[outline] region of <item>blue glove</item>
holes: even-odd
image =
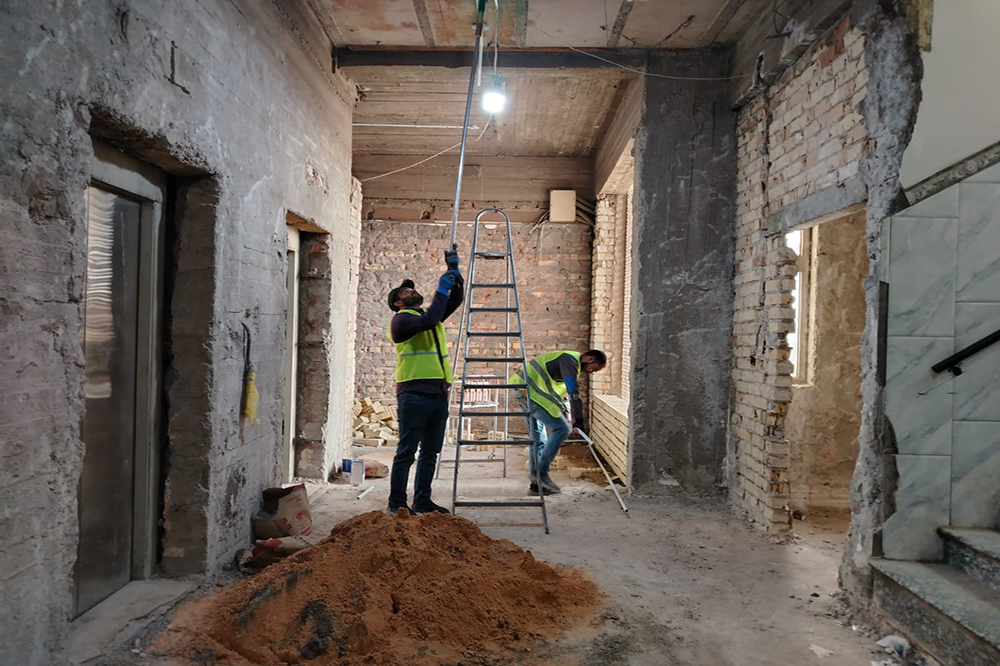
[[[443,274],[439,280],[439,283],[437,288],[437,292],[443,295],[448,296],[456,281],[455,275],[450,271]]]
[[[453,270],[457,270],[459,265],[459,258],[458,254],[456,250],[445,250],[445,259],[448,269]]]
[[[457,267],[450,271],[455,277],[455,284],[461,288],[464,288],[464,278],[461,274],[459,269]]]

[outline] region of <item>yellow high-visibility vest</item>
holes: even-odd
[[[394,344],[396,356],[395,381],[399,383],[420,379],[443,379],[449,384],[453,383],[453,375],[448,355],[445,328],[442,323],[438,323],[434,329],[420,332],[404,342],[397,343],[391,339],[391,321],[386,335]],[[403,309],[398,312],[422,316],[421,312],[410,309]]]
[[[565,397],[569,394],[564,382],[553,379],[547,369],[547,363],[565,354],[572,356],[577,361],[577,374],[579,374],[581,353],[563,350],[550,352],[538,356],[527,364],[527,381],[522,377],[524,370],[514,374],[511,378],[511,383],[526,383],[531,400],[542,407],[553,417],[558,418],[563,413]]]

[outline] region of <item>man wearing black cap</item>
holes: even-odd
[[[396,355],[395,375],[399,428],[399,442],[392,466],[388,512],[393,515],[402,507],[414,513],[449,512],[431,501],[431,484],[438,456],[442,447],[449,412],[448,391],[453,378],[443,323],[460,305],[464,296],[464,281],[458,269],[457,254],[450,250],[446,255],[449,268],[441,277],[429,309],[422,309],[423,296],[418,293],[412,280],[405,280],[388,294],[388,307],[396,313],[390,323],[388,337],[394,344]],[[415,477],[415,488],[412,508],[407,503],[407,486],[409,473],[419,446],[420,451]]]

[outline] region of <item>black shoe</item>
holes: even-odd
[[[529,486],[529,494],[538,495],[538,486],[535,482],[531,482]],[[543,494],[547,496],[554,494],[551,490],[547,488],[543,488]]]
[[[548,473],[543,473],[541,476],[541,484],[543,489],[551,492],[551,494],[561,494],[561,489],[550,477]]]
[[[414,504],[412,512],[416,514],[435,513],[450,514],[449,510],[430,501],[428,501],[417,505],[419,504]]]
[[[386,511],[390,516],[396,516],[398,511],[404,509],[412,515],[415,511],[406,505],[399,506],[389,505]]]

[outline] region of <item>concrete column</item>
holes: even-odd
[[[633,252],[633,397],[630,416],[634,483],[638,486],[654,483],[665,473],[675,476],[689,492],[710,490],[721,478],[730,387],[735,217],[735,118],[727,99],[729,81],[676,80],[649,76],[646,80],[643,111],[636,144],[635,241]],[[725,77],[728,71],[728,56],[723,50],[650,55],[649,73],[683,77]]]

